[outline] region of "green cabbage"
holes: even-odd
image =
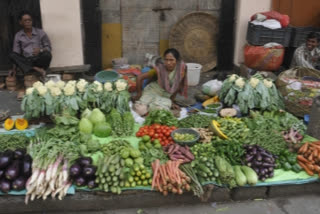
[[[93,132],[95,136],[102,138],[109,137],[111,134],[112,130],[110,124],[109,124],[106,122],[99,122],[101,123],[97,123],[94,127]]]
[[[94,125],[102,122],[106,122],[106,120],[105,115],[99,110],[101,109],[95,108],[91,113],[89,117],[89,119]]]

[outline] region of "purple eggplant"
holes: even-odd
[[[19,160],[24,158],[24,157],[26,153],[26,149],[18,149],[14,151],[14,159],[17,159],[15,160],[19,159]]]
[[[26,182],[26,178],[25,178],[21,176],[19,177],[12,182],[12,189],[18,191],[20,191],[24,189],[25,187]]]
[[[97,184],[94,179],[93,180],[89,180],[87,183],[88,188],[93,189],[97,187]]]
[[[4,176],[5,172],[3,169],[0,169],[0,179]]]
[[[78,186],[85,186],[86,184],[86,179],[84,177],[80,176],[75,179],[75,184]]]
[[[6,151],[5,154],[4,152],[0,158],[0,169],[4,169],[11,164],[11,163],[13,159],[13,154],[12,150],[10,153],[10,151]]]
[[[259,152],[258,154],[257,152],[256,159],[256,160],[261,161],[262,161],[263,158],[262,157]]]
[[[17,160],[16,160],[6,169],[5,174],[6,179],[10,180],[14,180],[15,179],[19,176],[20,168],[20,162]]]
[[[11,182],[6,179],[2,179],[1,181],[0,179],[0,190],[5,193],[8,193],[11,189]]]
[[[32,175],[32,160],[31,162],[28,158],[24,158],[23,163],[22,161],[23,167],[22,165],[23,170],[22,172],[23,176],[27,178],[30,177],[31,173]]]
[[[80,175],[82,171],[80,164],[76,163],[72,165],[69,170],[71,177],[76,177]]]
[[[77,162],[82,166],[84,166],[91,165],[93,161],[91,157],[82,157],[78,159]]]
[[[97,168],[97,167],[92,165],[88,165],[84,167],[83,170],[83,175],[86,177],[91,177],[95,175]]]
[[[249,162],[252,160],[253,160],[254,156],[252,155],[246,155],[246,161]]]

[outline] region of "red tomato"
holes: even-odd
[[[155,133],[154,136],[155,138],[159,138],[159,134],[157,133]]]

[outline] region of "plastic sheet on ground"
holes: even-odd
[[[0,195],[24,195],[26,194],[26,190],[21,190],[23,191],[11,191],[7,193],[4,193],[0,191]],[[71,195],[75,194],[75,188],[72,184],[72,187],[71,185],[67,192],[67,194],[71,194]]]

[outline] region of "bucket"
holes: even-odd
[[[188,63],[186,64],[188,69],[187,74],[188,82],[188,86],[195,86],[199,84],[201,69],[202,69],[202,65],[195,63]]]

